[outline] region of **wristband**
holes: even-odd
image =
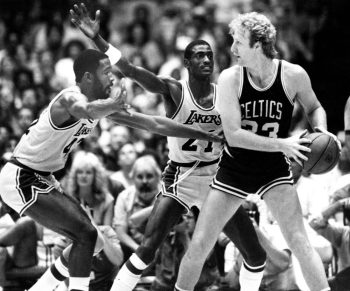
[[[121,54],[120,50],[119,50],[110,44],[109,45],[108,49],[105,53],[108,57],[112,65],[116,64],[120,59],[121,58]]]

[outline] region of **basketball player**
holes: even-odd
[[[91,261],[98,235],[96,230],[85,213],[77,202],[60,191],[59,183],[55,180],[51,173],[64,168],[69,152],[91,132],[100,118],[110,115],[111,119],[125,125],[150,130],[159,134],[166,134],[187,137],[207,138],[211,142],[221,140],[215,133],[208,133],[179,124],[165,117],[156,117],[126,112],[124,102],[125,90],[121,90],[121,98],[115,97],[109,97],[113,83],[111,63],[108,56],[96,50],[86,50],[74,61],[74,69],[77,85],[61,91],[51,102],[38,119],[34,122],[23,136],[14,151],[11,161],[4,166],[0,175],[0,192],[3,201],[21,215],[26,214],[44,226],[68,237],[74,241],[68,258],[68,254],[59,259],[32,290],[47,290],[45,282],[54,280],[56,284],[66,277],[70,276],[69,290],[88,290]],[[103,243],[101,238],[96,245],[96,251],[101,248]]]
[[[308,74],[300,66],[276,59],[275,43],[276,29],[264,15],[253,12],[239,15],[230,24],[230,32],[233,38],[232,51],[239,63],[222,72],[218,82],[218,96],[216,104],[222,119],[224,133],[227,141],[217,173],[212,183],[212,188],[202,208],[190,246],[182,261],[176,285],[177,290],[193,290],[206,257],[213,246],[220,231],[249,194],[261,195],[278,223],[289,246],[299,261],[306,281],[312,291],[329,290],[322,262],[309,243],[303,222],[300,204],[293,184],[289,157],[300,163],[306,159],[302,151],[311,151],[302,143],[309,143],[307,139],[296,136],[287,137],[293,110],[294,101],[299,100],[312,127],[321,127],[325,133],[327,126],[325,112],[314,93]]]
[[[142,272],[153,260],[157,249],[184,212],[196,207],[200,209],[208,193],[210,183],[216,171],[222,148],[221,144],[203,142],[194,138],[186,139],[169,137],[168,142],[170,159],[163,174],[162,185],[162,193],[158,198],[148,221],[143,241],[136,251],[128,260],[118,273],[111,290],[124,291],[132,291],[138,282]],[[214,105],[217,94],[216,85],[209,82],[213,69],[213,52],[207,42],[200,40],[189,43],[184,54],[184,62],[189,74],[189,81],[178,81],[168,77],[159,77],[144,69],[133,65],[123,57],[115,64],[125,76],[133,79],[149,91],[162,94],[167,116],[179,122],[191,127],[217,133],[222,131],[221,119]],[[236,245],[240,250],[245,260],[240,277],[242,291],[257,291],[260,284],[265,263],[266,255],[259,243],[256,234],[249,218],[242,207],[234,219],[230,220],[224,230],[227,235]],[[74,4],[74,10],[71,10],[72,20],[85,35],[92,39],[102,52],[112,48],[99,34],[99,12],[97,11],[95,20],[91,20],[83,3],[79,6]]]

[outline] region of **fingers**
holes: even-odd
[[[81,3],[80,5],[82,13],[85,15],[88,15],[88,11],[84,3]]]
[[[74,6],[73,4],[73,9],[75,13],[79,16],[81,16],[82,12],[82,8],[81,10],[77,4],[75,4]]]
[[[100,10],[97,10],[95,14],[95,20],[96,22],[100,22],[100,14],[101,14]]]
[[[304,149],[301,150],[308,152],[311,152],[311,149],[306,146],[303,146],[303,144],[309,145],[311,142],[311,140],[306,138],[300,138],[298,142],[299,142],[300,146]]]

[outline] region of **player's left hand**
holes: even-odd
[[[326,134],[330,136],[334,139],[337,144],[339,151],[340,152],[342,147],[341,144],[341,143],[337,137],[333,134],[321,127],[316,127],[314,128],[315,132],[320,132]]]
[[[115,100],[119,106],[120,110],[121,111],[126,113],[129,115],[131,115],[131,113],[127,110],[131,108],[131,106],[130,105],[126,103],[127,94],[125,85],[125,81],[123,78],[120,83],[119,93],[118,91],[116,94],[112,94],[111,98]]]
[[[225,138],[224,137],[223,132],[216,133],[212,132],[209,132],[207,133],[208,137],[208,141],[213,142],[223,143],[225,142]]]
[[[96,37],[99,32],[100,26],[100,10],[97,10],[95,16],[95,20],[89,17],[89,14],[87,9],[84,3],[80,3],[80,5],[75,4],[71,10],[70,8],[71,19],[72,23],[76,25],[76,27],[80,29],[86,36],[92,39]]]

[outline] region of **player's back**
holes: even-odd
[[[180,81],[182,85],[182,98],[179,106],[172,119],[180,123],[209,132],[214,132],[218,133],[222,131],[222,125],[220,116],[218,112],[215,108],[216,89],[216,85],[212,84],[214,93],[211,107],[205,108],[198,104],[192,94],[191,90],[187,81]],[[212,161],[218,158],[220,155],[222,148],[221,144],[201,140],[182,138],[168,137],[169,156],[170,160],[179,163],[189,163],[197,161]]]
[[[50,103],[47,108],[43,111],[38,119],[33,122],[21,139],[14,151],[13,156],[15,158],[24,165],[36,170],[46,172],[53,172],[63,168],[64,167],[70,151],[76,147],[79,142],[89,134],[97,123],[97,120],[81,119],[71,124],[60,127],[56,126],[52,121],[50,111],[53,104],[61,97],[63,93],[70,92],[80,93],[80,88],[76,86],[72,86],[60,92]]]

